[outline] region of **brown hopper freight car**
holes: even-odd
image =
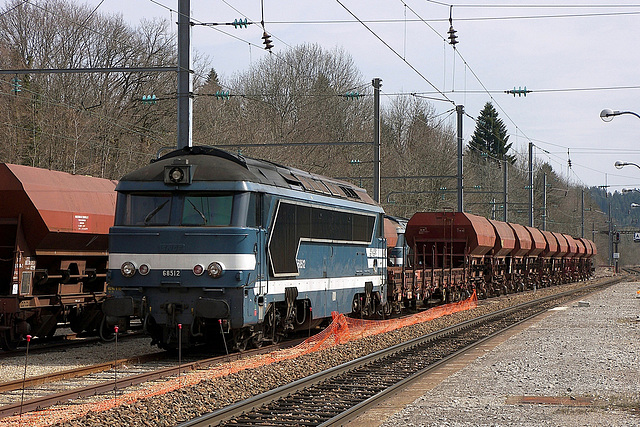
[[[78,332],[95,329],[99,326],[102,316],[98,303],[105,297],[107,264],[108,232],[113,223],[115,208],[115,181],[11,164],[0,164],[0,343],[4,349],[14,348],[26,334],[43,337],[53,336],[59,322],[69,322],[73,331]]]
[[[408,222],[405,231],[407,259],[401,266],[388,265],[388,299],[397,311],[404,306],[416,307],[437,303],[458,301],[475,290],[480,298],[586,279],[592,273],[592,257],[596,254],[595,245],[588,239],[575,239],[566,234],[544,231],[529,227],[492,220],[466,213],[454,212],[418,212]]]

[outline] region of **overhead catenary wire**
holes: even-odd
[[[370,32],[381,42],[393,53],[402,61],[406,64],[419,76],[428,84],[437,91],[449,102],[455,105],[455,102],[447,97],[444,93],[441,92],[439,88],[428,79],[413,65],[407,61],[392,47],[365,23],[359,20],[359,18],[348,8],[339,0],[336,0],[339,5],[340,5],[350,14],[356,19]]]

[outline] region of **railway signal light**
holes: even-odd
[[[265,44],[265,49],[270,51],[273,47],[271,37],[265,30],[262,37],[263,41],[264,46]]]

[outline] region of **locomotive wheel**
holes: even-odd
[[[113,327],[112,327],[108,325],[106,319],[106,315],[105,317],[104,315],[99,328],[99,335],[102,340],[106,342],[109,342],[115,340],[115,335]]]
[[[362,309],[361,304],[361,300],[359,296],[357,295],[355,295],[353,300],[352,303],[352,312],[355,313],[359,313],[361,310]]]
[[[237,350],[241,352],[246,351],[249,341],[250,337],[248,333],[248,332],[243,331],[239,331],[234,334],[233,343],[233,345]]]
[[[263,345],[263,333],[261,332],[256,332],[251,338],[252,345],[256,348],[260,349]]]
[[[247,340],[240,339],[240,340],[234,342],[234,347],[240,352],[245,352],[248,346]]]

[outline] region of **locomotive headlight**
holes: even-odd
[[[149,266],[146,264],[141,264],[138,269],[138,272],[143,276],[148,274],[150,270]]]
[[[172,165],[166,165],[164,169],[164,183],[170,185],[184,185],[191,184],[192,176],[192,166],[185,160],[176,159]]]
[[[169,171],[169,177],[171,181],[175,183],[179,183],[183,181],[184,177],[184,173],[181,168],[175,167]]]
[[[121,272],[123,276],[129,278],[134,276],[136,271],[136,266],[131,262],[126,262],[122,264],[121,268]]]
[[[198,264],[193,267],[193,271],[194,275],[199,276],[201,276],[204,272],[204,267],[200,264]]]
[[[209,275],[213,278],[218,278],[222,275],[223,271],[223,265],[218,262],[213,262],[207,267],[207,271]]]

